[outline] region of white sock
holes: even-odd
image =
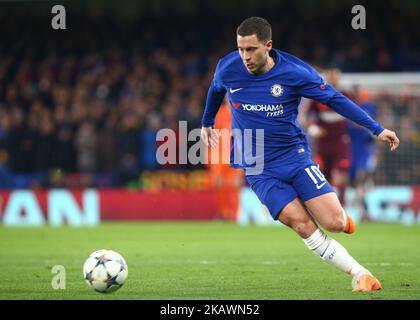
[[[312,251],[319,256],[328,263],[334,266],[340,270],[354,277],[357,274],[362,271],[370,273],[353,258],[350,255],[344,247],[339,243],[327,235],[321,230],[317,229],[309,238],[303,240],[308,247]]]

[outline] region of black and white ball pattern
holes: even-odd
[[[86,282],[90,287],[99,292],[106,293],[114,291],[118,289],[123,285],[127,278],[128,272],[128,268],[125,259],[115,251],[103,249],[94,252],[88,257],[83,266],[83,275]]]

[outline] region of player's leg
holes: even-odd
[[[350,216],[346,215],[344,210],[341,205],[335,192],[330,192],[320,195],[319,195],[304,202],[305,205],[308,209],[311,214],[319,224],[327,230],[333,232],[338,232],[353,233],[355,230],[355,225],[353,221]]]
[[[310,163],[299,171],[293,183],[293,186],[299,196],[304,202],[307,209],[314,218],[316,222],[323,226],[328,230],[337,232],[344,231],[351,232],[349,225],[353,224],[351,218],[346,216],[336,195],[331,187],[315,163]],[[347,251],[342,245],[333,239],[329,238],[322,230],[318,229],[308,238],[304,239],[307,246],[327,262],[335,266],[339,269],[351,275],[355,280],[354,291],[364,291],[377,290],[381,288],[379,281],[365,268],[358,263]]]
[[[359,274],[371,275],[368,271],[355,261],[339,243],[329,237],[319,229],[313,218],[308,212],[300,200],[297,199],[297,192],[293,186],[278,179],[267,177],[263,175],[247,177],[249,183],[252,189],[257,195],[261,202],[267,206],[274,220],[278,220],[293,229],[303,240],[310,250],[317,254],[325,261],[343,271],[357,278]],[[367,285],[361,289],[365,291],[372,290],[372,286]],[[366,280],[361,283],[365,284]]]
[[[302,239],[309,238],[318,228],[316,223],[310,214],[306,210],[299,199],[295,198],[294,200],[290,202],[283,208],[278,216],[278,220],[295,231]]]
[[[365,269],[361,265],[357,263],[339,243],[332,239],[320,229],[301,201],[297,198],[296,198],[282,209],[278,217],[279,221],[293,229],[297,233],[299,234],[309,249],[326,261],[346,273],[354,275]]]
[[[283,208],[278,216],[279,221],[293,229],[303,240],[309,249],[319,256],[323,260],[342,271],[352,276],[355,281],[354,286],[354,291],[368,291],[382,289],[379,281],[366,269],[353,258],[342,245],[327,235],[319,228],[314,220],[300,200],[297,197]]]
[[[300,198],[305,204],[309,211],[318,223],[327,230],[333,232],[340,232],[353,233],[355,230],[355,225],[351,217],[346,215],[332,187],[319,169],[316,163],[309,161],[306,166],[300,168],[293,182],[293,186]]]

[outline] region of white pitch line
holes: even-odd
[[[367,262],[369,263],[364,263],[364,265],[371,266],[380,266],[384,267],[397,266],[401,266],[405,267],[409,266],[413,266],[413,264],[411,263],[402,262],[398,263],[380,262]]]

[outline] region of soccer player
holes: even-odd
[[[234,136],[231,151],[231,166],[244,169],[247,180],[263,204],[267,206],[273,218],[292,228],[301,237],[308,248],[327,262],[353,277],[353,291],[369,291],[381,289],[381,284],[372,274],[352,257],[343,246],[323,232],[318,225],[332,232],[354,233],[355,226],[350,217],[346,215],[334,191],[311,158],[311,152],[305,135],[296,120],[298,111],[298,106],[302,96],[324,103],[343,116],[365,127],[382,141],[389,142],[392,151],[398,147],[399,141],[395,133],[384,128],[355,104],[322,79],[312,67],[292,55],[273,48],[271,27],[268,21],[259,17],[250,17],[242,22],[237,29],[237,51],[232,52],[219,60],[207,97],[205,109],[202,119],[201,136],[205,144],[215,147],[219,141],[217,131],[213,129],[214,119],[227,92],[232,112],[232,132],[243,132],[244,143],[242,147],[239,133]],[[259,163],[257,170],[252,170],[255,164],[247,162],[247,149],[245,136],[249,130],[255,133],[262,128],[264,134],[262,140],[252,136],[252,150],[256,150],[255,159],[264,158],[263,166]],[[263,144],[263,154],[257,154]]]

